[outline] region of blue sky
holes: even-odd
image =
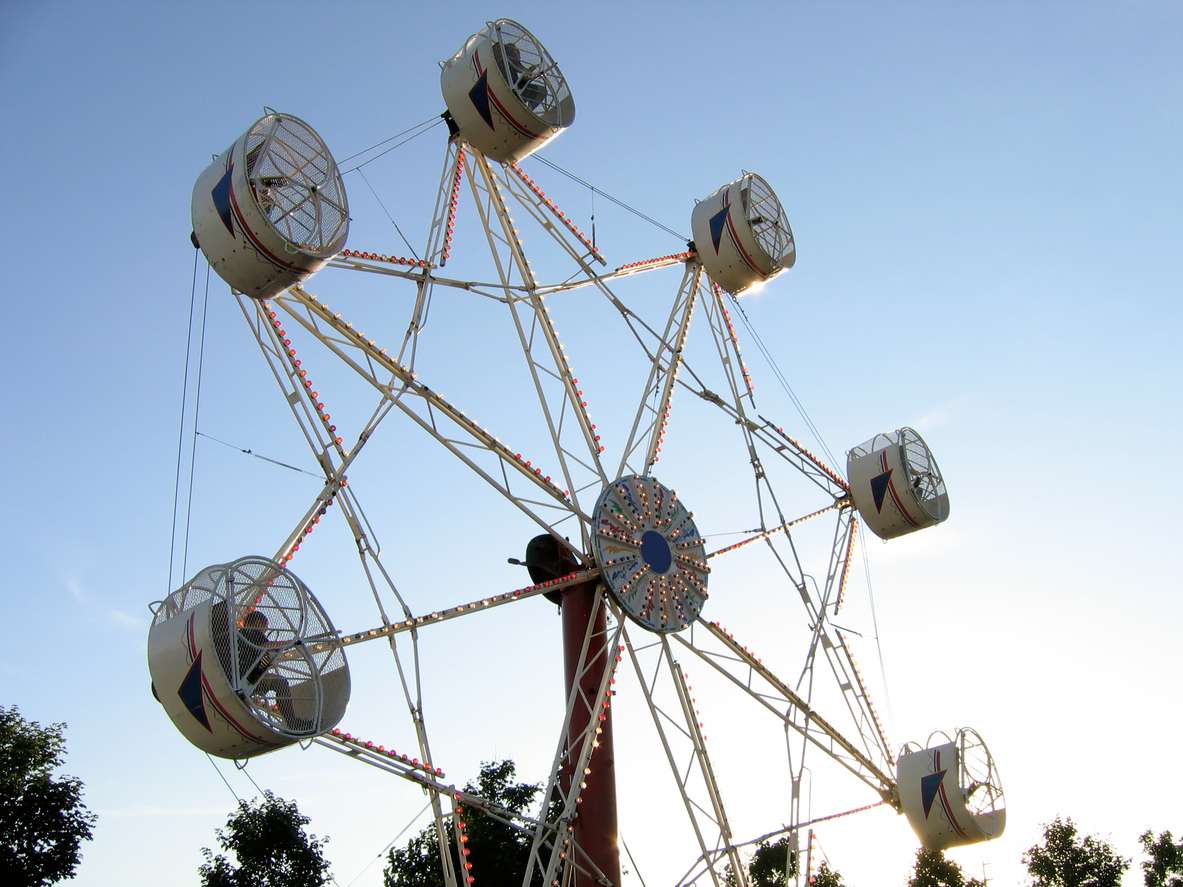
[[[342,158],[443,110],[437,64],[494,15],[522,20],[558,59],[576,96],[577,122],[544,155],[683,232],[694,201],[750,168],[775,186],[797,234],[798,266],[744,306],[835,453],[901,423],[917,426],[934,447],[950,486],[953,516],[942,528],[869,548],[896,743],[965,724],[979,728],[997,757],[1008,792],[1011,824],[1002,840],[955,853],[970,871],[1021,884],[1017,859],[1052,815],[1072,815],[1131,854],[1142,829],[1175,829],[1183,777],[1164,752],[1182,725],[1177,700],[1183,608],[1172,558],[1180,482],[1167,457],[1180,434],[1179,251],[1183,204],[1179,167],[1182,15],[1175,4],[737,4],[474,5],[130,4],[6,4],[0,12],[0,77],[3,81],[7,309],[1,350],[11,493],[0,524],[6,555],[0,697],[36,720],[69,722],[69,771],[82,777],[101,820],[76,884],[195,883],[198,859],[233,800],[206,761],[177,735],[146,691],[146,604],[168,591],[169,535],[193,253],[188,241],[191,182],[267,105],[305,117]],[[426,607],[514,587],[522,578],[503,562],[529,538],[482,489],[405,428],[387,427],[352,477],[402,587]],[[482,759],[512,754],[530,779],[542,779],[558,726],[558,629],[552,613],[541,604],[445,635],[431,650],[433,705],[452,713],[439,726],[451,778],[466,779]],[[257,782],[297,799],[329,844],[337,878],[344,886],[421,807],[419,794],[315,750],[277,753],[249,765]],[[315,481],[198,440],[187,570],[276,547],[318,488]],[[282,460],[314,467],[224,287],[210,285],[200,430]],[[491,426],[526,429],[520,359],[484,325],[484,310],[447,294],[427,336],[435,384]],[[670,433],[670,475],[715,532],[731,529],[732,478],[747,470],[729,441],[689,404]],[[880,810],[822,830],[821,846],[853,885],[903,882],[915,844],[902,820]],[[438,129],[366,167],[366,175],[416,247],[424,237],[443,148]],[[667,804],[668,774],[623,700],[619,728],[634,785],[621,825],[651,885],[673,831],[651,833],[642,811]],[[740,563],[714,617],[750,626],[761,647],[799,668],[800,615],[765,596],[756,561]],[[572,301],[567,343],[587,363],[593,414],[622,416],[641,380],[612,364],[628,343]],[[738,761],[744,809],[776,819],[784,745],[742,719],[720,730],[720,757]],[[347,629],[375,622],[339,525],[294,566]],[[367,649],[350,658],[357,686],[345,726],[405,746],[406,726],[387,656]],[[356,306],[372,334],[392,342],[406,325],[407,290],[329,269],[309,285],[330,302]],[[678,240],[596,200],[597,235],[611,266],[680,249]],[[350,175],[353,248],[404,252],[364,182]],[[317,356],[343,427],[373,407],[370,392]],[[800,418],[748,341],[762,409],[805,437]],[[525,166],[585,227],[593,205],[588,192],[532,161]],[[675,293],[674,271],[622,285],[622,294],[659,313]],[[455,271],[490,276],[473,216],[462,216]],[[818,774],[815,813],[872,800]],[[254,788],[229,766],[223,769],[240,794]],[[605,419],[609,446],[628,431]],[[379,884],[376,864],[356,884]],[[867,626],[865,600],[849,618]]]

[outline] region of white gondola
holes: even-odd
[[[350,694],[350,673],[338,636],[327,615],[305,585],[293,574],[264,557],[245,557],[231,563],[206,568],[164,600],[152,605],[153,617],[148,639],[148,655],[153,691],[179,731],[199,749],[224,758],[248,758],[313,737],[334,727],[343,716]]]
[[[699,259],[714,282],[729,293],[738,293],[771,279],[795,264],[795,242],[785,211],[769,184],[759,175],[747,173],[696,204],[691,215],[692,234]]]
[[[897,779],[903,812],[925,849],[936,850],[993,839],[1001,835],[1005,827],[1005,801],[1000,779],[990,752],[976,731],[963,727],[951,738],[943,733],[932,734],[924,748],[909,743],[902,749],[897,762]]]
[[[315,273],[344,246],[348,234],[349,214],[344,182],[332,155],[320,136],[305,122],[291,115],[271,112],[259,119],[199,175],[192,194],[193,237],[214,270],[235,290],[260,299],[269,298]]]
[[[536,151],[572,124],[575,116],[575,103],[567,83],[556,63],[538,39],[520,24],[508,19],[498,19],[470,37],[453,57],[442,63],[441,86],[448,111],[463,140],[490,159],[504,163],[517,161]]]
[[[892,432],[881,434],[850,450],[847,455],[847,474],[855,504],[866,525],[881,539],[893,538],[943,522],[949,516],[949,498],[943,477],[930,450],[918,433],[908,426]]]

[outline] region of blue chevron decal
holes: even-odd
[[[212,733],[211,726],[205,711],[202,688],[201,672],[202,652],[199,650],[197,655],[181,683],[177,693],[187,709],[202,726]]]
[[[928,818],[931,808],[940,788],[941,783],[947,771],[942,770],[921,778],[921,791],[923,808],[926,820]]]

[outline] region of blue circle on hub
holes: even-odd
[[[655,573],[662,574],[668,572],[672,564],[672,554],[669,544],[663,535],[653,530],[648,530],[642,535],[640,552],[643,560]]]

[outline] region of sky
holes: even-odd
[[[1137,836],[1146,829],[1179,831],[1183,776],[1169,752],[1183,725],[1178,699],[1183,613],[1173,555],[1181,481],[1162,453],[1182,434],[1179,361],[1183,14],[1174,3],[827,4],[440,4],[8,4],[0,8],[1,155],[11,207],[4,215],[6,322],[1,333],[11,497],[0,521],[7,572],[1,595],[0,701],[43,723],[67,722],[68,772],[82,778],[98,823],[75,884],[197,883],[197,867],[235,801],[265,787],[297,801],[322,836],[340,886],[381,884],[379,854],[424,805],[417,789],[318,748],[284,750],[220,772],[180,736],[148,693],[146,607],[204,566],[275,549],[320,488],[316,479],[237,452],[240,447],[315,472],[315,466],[225,286],[193,263],[188,202],[196,175],[268,106],[304,117],[343,159],[442,111],[437,65],[495,15],[521,20],[557,58],[576,98],[577,120],[542,154],[677,231],[688,232],[692,203],[750,169],[775,187],[797,236],[797,266],[741,304],[833,453],[905,424],[931,444],[949,485],[953,513],[945,525],[886,543],[865,536],[875,613],[860,563],[843,623],[862,634],[857,654],[874,681],[894,744],[969,725],[990,744],[1007,790],[1008,828],[999,840],[951,852],[967,871],[1001,885],[1025,883],[1020,858],[1049,819],[1064,814],[1136,860],[1124,883],[1139,883]],[[390,417],[349,476],[402,592],[425,611],[526,584],[505,558],[521,555],[533,529],[415,429]],[[481,761],[512,757],[526,780],[544,780],[562,717],[561,641],[553,609],[538,599],[442,626],[421,645],[436,758],[458,784],[474,776]],[[422,378],[508,440],[541,453],[536,407],[502,309],[449,291],[438,296],[423,341]],[[634,680],[624,680],[615,703],[622,834],[636,858],[625,883],[671,884],[695,855]],[[703,678],[698,699],[738,835],[759,835],[786,820],[785,741],[778,725]],[[660,476],[691,504],[705,534],[750,528],[751,473],[736,433],[702,406],[678,400]],[[348,176],[352,248],[405,254],[391,217],[418,249],[425,237],[445,143],[439,127]],[[592,297],[551,302],[609,448],[618,457],[644,371],[625,328]],[[789,676],[804,663],[805,617],[765,558],[743,554],[714,574],[707,610]],[[851,885],[904,884],[917,844],[903,819],[883,808],[818,827],[819,847]],[[586,229],[592,220],[610,267],[683,249],[685,244],[530,159],[524,167]],[[342,629],[378,624],[344,525],[329,521],[293,565]],[[350,652],[354,690],[343,728],[403,750],[412,735],[388,651],[365,646]],[[410,316],[406,284],[327,268],[307,286],[393,345]],[[358,428],[376,401],[364,385],[309,342],[302,345],[342,428]],[[812,446],[810,431],[741,325],[761,411]],[[622,282],[619,295],[648,317],[664,317],[679,284],[676,270]],[[876,800],[812,758],[814,816]],[[489,280],[493,269],[468,199],[449,272]],[[522,230],[544,273],[567,274],[538,232]],[[187,341],[202,361],[200,411],[192,376],[181,429]],[[181,527],[169,547],[181,441]],[[785,487],[796,514],[819,506],[798,487]],[[687,354],[708,346],[701,324]]]

